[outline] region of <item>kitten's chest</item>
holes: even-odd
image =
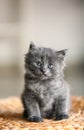
[[[35,94],[36,92],[38,96],[39,95],[41,99],[47,98],[46,99],[54,98],[54,96],[58,95],[61,91],[62,82],[60,81],[53,81],[51,82],[40,82],[39,84],[39,82],[33,85],[35,86],[32,86],[32,88],[35,92]]]
[[[41,84],[42,89],[43,87],[42,93],[39,94],[39,98],[40,97],[42,102],[44,105],[43,111],[44,110],[45,111],[52,108],[53,104],[55,99],[59,97],[58,96],[61,92],[61,87],[59,87],[61,84],[61,82],[50,82],[49,84],[49,82],[46,84]]]
[[[54,97],[53,93],[50,93],[52,92],[48,89],[49,90],[46,89],[44,90],[40,93],[39,92],[40,103],[42,110],[45,111],[52,108],[52,105],[54,101]]]
[[[48,84],[42,83],[44,84],[40,84],[40,86],[41,90],[39,94],[39,99],[40,97],[41,101],[45,107],[44,106],[45,111],[46,109],[51,107],[54,101],[55,95],[54,91],[53,86],[50,86],[50,84]]]
[[[38,83],[40,82],[34,84],[32,87],[33,90],[36,94],[40,100],[42,105],[44,108],[44,110],[51,108],[55,98],[57,97],[60,92],[60,87],[59,87],[61,83],[57,81],[55,82],[56,81],[52,82],[54,81],[50,82],[42,82]]]
[[[38,83],[35,83],[30,86],[31,88],[35,93],[38,97],[39,98],[45,103],[49,102],[52,98],[53,100],[54,92],[52,85],[51,87],[50,84],[41,82],[36,82]]]
[[[58,93],[60,93],[62,89],[62,81],[56,80],[54,81],[53,81],[42,83],[40,85],[41,90],[42,88],[41,93],[42,93],[45,98],[46,96],[51,98],[52,97],[58,95]]]
[[[29,85],[28,85],[30,89],[31,89],[39,96],[40,96],[41,99],[46,98],[47,99],[52,98],[60,93],[62,89],[62,85],[63,85],[62,81],[58,80],[53,80],[55,81],[41,82],[36,82]]]

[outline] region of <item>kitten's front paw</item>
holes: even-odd
[[[68,115],[64,114],[60,114],[62,115],[56,115],[56,119],[54,120],[57,120],[68,119]]]
[[[44,120],[40,117],[33,116],[28,119],[30,122],[42,122]]]

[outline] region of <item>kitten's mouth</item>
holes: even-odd
[[[48,79],[48,76],[46,74],[42,74],[41,77],[42,80],[44,80]]]
[[[45,80],[49,78],[47,76],[43,76],[42,75],[41,80]]]
[[[48,76],[44,73],[43,72],[43,76],[47,77]]]

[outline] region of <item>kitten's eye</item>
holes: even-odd
[[[41,62],[37,62],[37,65],[40,66],[41,66]]]
[[[52,69],[53,67],[52,63],[51,65],[50,63],[48,66],[49,69]]]

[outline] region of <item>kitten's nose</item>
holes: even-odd
[[[45,69],[41,69],[41,71],[43,74],[47,71]]]

